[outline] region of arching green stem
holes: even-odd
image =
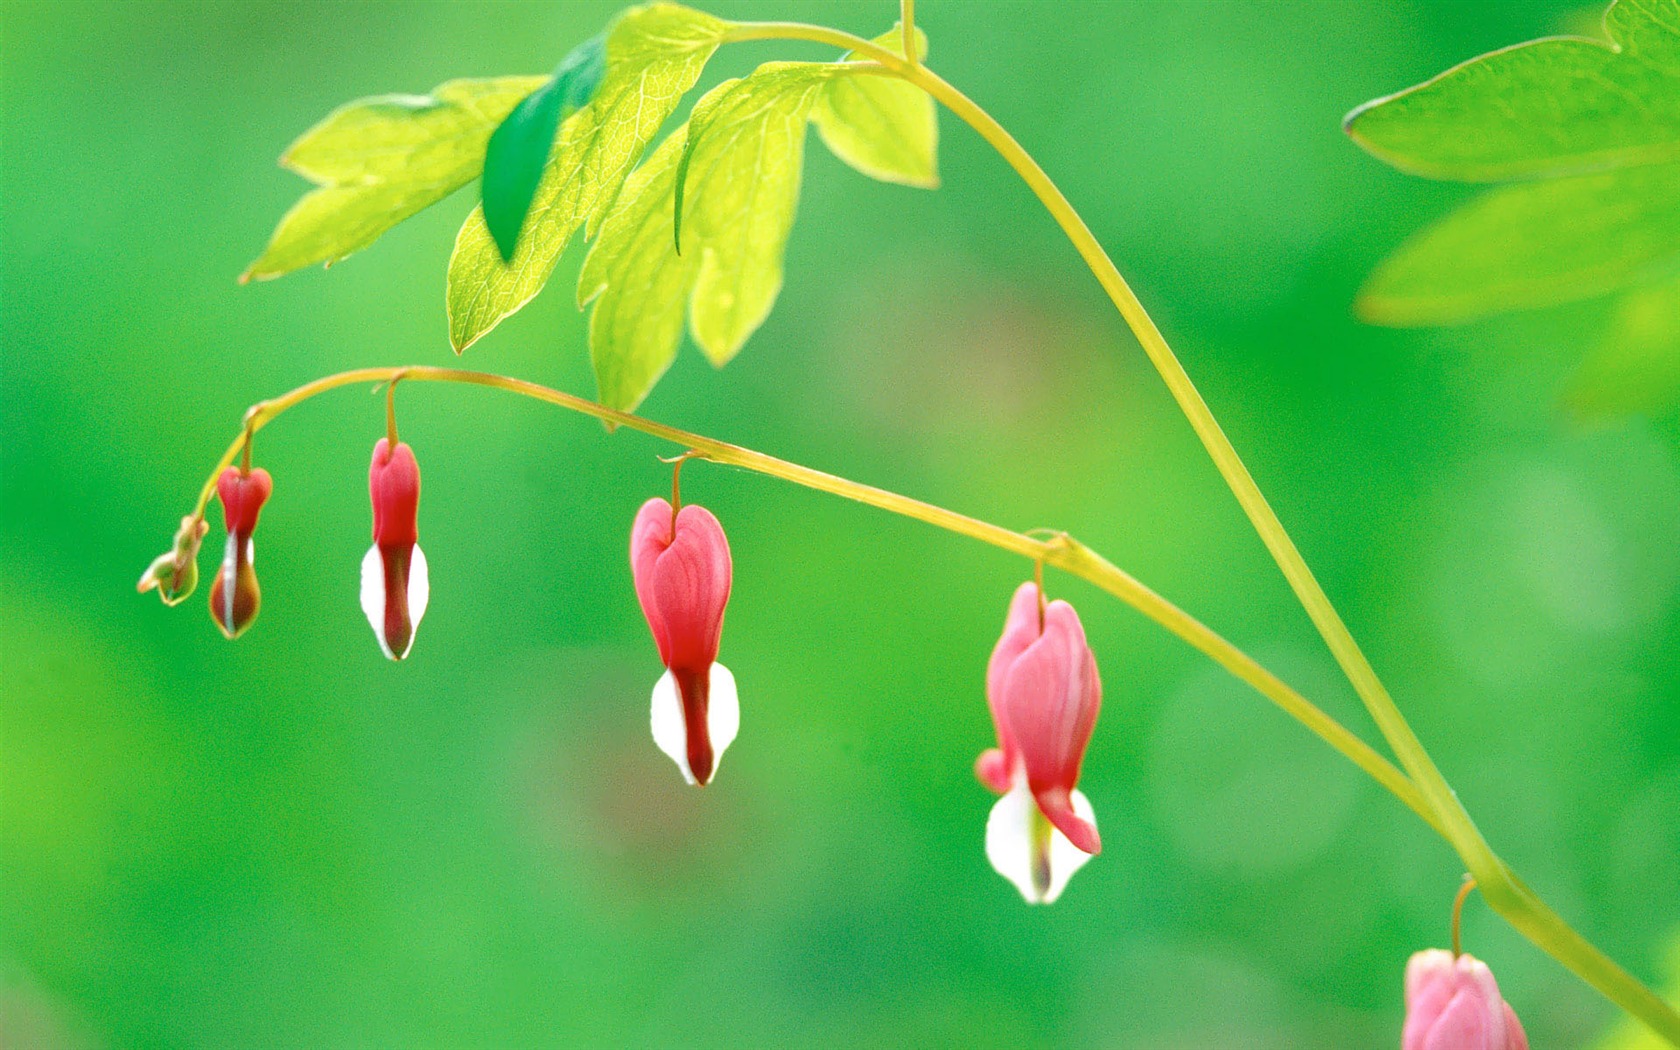
[[[1041,540],[921,501],[662,424],[538,384],[489,373],[424,366],[360,369],[324,377],[248,409],[241,433],[212,470],[194,512],[201,518],[220,472],[245,448],[251,436],[291,407],[327,391],[349,385],[400,380],[406,383],[443,382],[491,387],[552,404],[685,447],[689,455],[767,475],[915,519],[1061,569],[1114,595],[1222,665],[1348,758],[1438,831],[1439,825],[1415,787],[1391,763],[1236,646],[1128,574],[1063,533]]]
[[[1067,235],[1139,342],[1397,758],[1437,818],[1435,826],[1467,865],[1488,904],[1530,939],[1616,1003],[1680,1048],[1680,1014],[1578,935],[1517,880],[1489,846],[1388,693],[1157,326],[1079,214],[1030,154],[985,110],[921,63],[912,63],[867,40],[831,28],[796,23],[768,22],[734,24],[729,35],[732,40],[794,39],[829,44],[873,61],[923,90],[979,133],[1020,176]]]

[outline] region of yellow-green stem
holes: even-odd
[[[1572,930],[1519,881],[1491,849],[1404,718],[1154,322],[1082,218],[1035,160],[989,113],[921,63],[912,63],[869,41],[831,28],[795,23],[736,23],[729,32],[732,40],[793,39],[828,44],[872,60],[925,91],[979,133],[1021,177],[1061,227],[1135,335],[1399,761],[1436,816],[1433,824],[1469,867],[1489,905],[1543,949],[1680,1048],[1680,1014]]]
[[[683,446],[694,456],[760,473],[912,518],[1067,571],[1111,593],[1219,663],[1347,757],[1439,832],[1439,824],[1416,789],[1398,769],[1354,735],[1233,644],[1125,572],[1063,533],[1045,541],[914,499],[655,422],[531,382],[488,373],[424,366],[361,369],[323,377],[248,410],[243,430],[211,472],[193,515],[201,518],[220,473],[242,450],[251,436],[289,408],[322,393],[347,385],[396,381],[459,383],[491,387],[543,401]],[[673,476],[673,507],[678,497]]]

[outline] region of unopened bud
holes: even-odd
[[[198,569],[196,560],[200,544],[208,529],[208,523],[199,517],[189,516],[183,518],[171,550],[159,556],[151,563],[138,581],[137,589],[140,594],[156,589],[164,605],[175,606],[192,594],[198,584]]]
[[[255,619],[260,607],[260,591],[254,569],[254,547],[252,536],[262,508],[272,490],[272,480],[267,471],[259,468],[246,473],[231,465],[218,477],[217,488],[228,533],[222,564],[212,585],[210,600],[211,615],[227,638],[232,639],[243,633]]]

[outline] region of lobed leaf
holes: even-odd
[[[453,80],[439,86],[429,95],[385,95],[358,100],[340,107],[296,140],[281,157],[281,164],[321,187],[305,196],[282,218],[263,254],[241,275],[240,282],[270,279],[315,263],[331,264],[371,244],[385,231],[448,195],[478,175],[489,134],[522,99],[543,82],[540,76]]]
[[[569,240],[579,227],[595,228],[615,199],[648,143],[698,77],[708,59],[722,41],[728,24],[700,11],[664,3],[630,9],[607,32],[605,73],[592,100],[563,122],[525,218],[524,232],[510,260],[504,261],[478,207],[459,231],[449,266],[447,300],[452,344],[459,353],[529,301],[542,289]]]
[[[591,353],[602,402],[627,410],[635,407],[669,366],[679,347],[686,307],[694,340],[715,365],[726,363],[767,316],[782,284],[782,259],[797,205],[807,118],[820,89],[831,77],[847,75],[846,66],[833,63],[770,63],[743,79],[723,82],[697,103],[686,128],[672,134],[630,179],[584,263],[578,287],[579,306],[595,303],[590,318]],[[675,200],[679,174],[686,176],[685,243],[681,255],[675,247]]]
[[[628,412],[637,406],[672,363],[681,340],[687,300],[698,260],[697,251],[679,256],[673,246],[673,211],[667,204],[673,197],[677,171],[687,137],[685,129],[678,129],[627,180],[618,204],[605,220],[580,272],[578,295],[580,307],[594,300],[589,323],[589,342],[600,402]]]
[[[1365,320],[1388,325],[1430,325],[1458,323],[1502,311],[1532,308],[1602,295],[1680,263],[1680,163],[1623,169],[1607,173],[1508,186],[1492,190],[1415,235],[1375,270],[1358,296],[1357,309]]]
[[[577,290],[580,307],[591,304],[590,347],[601,401],[627,411],[637,406],[671,364],[680,346],[685,317],[696,344],[715,366],[726,364],[767,317],[782,286],[785,249],[798,203],[806,125],[814,121],[835,153],[862,172],[890,181],[929,186],[936,184],[936,123],[932,100],[917,88],[880,76],[876,64],[845,60],[828,63],[768,63],[745,78],[723,83],[697,102],[687,126],[672,135],[627,182],[584,263]],[[896,31],[877,39],[884,46],[898,48],[903,35]]]
[[[1614,0],[1604,17],[1609,42],[1582,38],[1542,39],[1502,49],[1461,64],[1420,85],[1360,107],[1347,116],[1344,129],[1361,147],[1403,171],[1434,178],[1470,181],[1495,181],[1567,175],[1680,159],[1680,0]]]
[[[811,112],[811,120],[830,151],[859,172],[879,180],[930,189],[938,187],[937,160],[937,114],[934,100],[921,89],[895,77],[859,75],[834,79],[824,86]],[[872,41],[897,54],[903,55],[903,32],[897,24],[892,30]],[[915,31],[918,60],[925,59],[928,50],[927,37],[919,28]]]
[[[539,183],[561,121],[594,98],[605,70],[605,34],[599,34],[575,48],[563,59],[549,81],[522,101],[493,132],[487,144],[481,188],[484,217],[505,262],[512,257],[524,219]]]

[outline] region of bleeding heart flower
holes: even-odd
[[[1487,965],[1467,953],[1456,956],[1443,948],[1416,952],[1408,962],[1405,978],[1406,1017],[1402,1037],[1402,1050],[1528,1050],[1527,1036],[1510,1006],[1502,998],[1496,982]]]
[[[210,613],[226,637],[233,639],[245,631],[255,619],[260,607],[260,591],[254,569],[254,547],[252,536],[262,508],[272,491],[272,480],[268,472],[260,468],[246,472],[230,465],[217,479],[217,492],[223,507],[227,538],[222,564],[212,586],[210,597]]]
[[[740,715],[735,681],[728,669],[716,661],[732,569],[728,543],[717,519],[706,509],[689,503],[676,513],[665,499],[653,498],[640,508],[631,530],[630,559],[637,596],[667,670],[653,688],[650,726],[656,745],[677,763],[688,783],[705,785],[713,776],[722,752],[737,736]]]
[[[1092,807],[1076,786],[1082,760],[1100,708],[1101,686],[1095,662],[1076,612],[1063,600],[1041,608],[1038,585],[1028,581],[1015,592],[1002,634],[988,665],[986,688],[1000,746],[978,756],[975,773],[986,786],[1003,795],[990,813],[985,848],[993,867],[1017,886],[1029,903],[1050,903],[1059,896],[1071,875],[1101,848]]]
[[[417,517],[420,489],[419,468],[409,444],[399,442],[393,452],[384,437],[376,443],[369,472],[369,487],[373,510],[373,544],[362,561],[360,602],[385,656],[396,661],[407,656],[429,601],[429,579],[427,561],[417,542]]]

